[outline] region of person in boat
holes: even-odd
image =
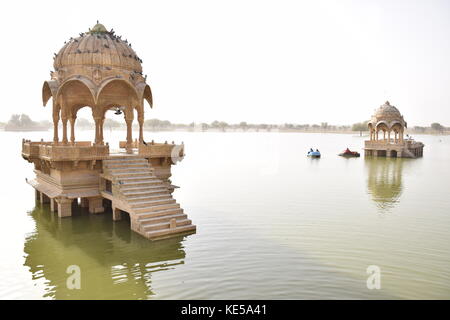
[[[313,147],[312,149],[311,147],[309,152],[314,152]]]
[[[316,152],[320,152],[317,148],[316,151]]]
[[[344,152],[345,153],[353,153],[349,150],[348,146]]]

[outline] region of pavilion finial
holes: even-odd
[[[99,20],[97,20],[97,24],[91,29],[90,28],[89,33],[93,34],[94,33],[108,33],[108,32],[104,25],[100,23],[99,24]]]

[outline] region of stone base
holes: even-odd
[[[122,219],[122,213],[120,209],[113,207],[112,208],[112,217],[114,221],[118,221]]]
[[[73,199],[65,198],[58,198],[56,199],[58,210],[58,217],[62,218],[64,217],[68,217],[72,215],[72,207]]]
[[[89,202],[89,212],[92,213],[96,214],[97,213],[103,213],[104,211],[103,202],[103,198],[101,197],[91,197],[93,198],[88,198]]]

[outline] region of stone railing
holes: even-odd
[[[33,158],[31,157],[54,161],[69,161],[90,160],[103,159],[109,155],[109,145],[92,145],[91,142],[77,142],[73,145],[55,144],[51,142],[32,142],[25,139],[22,144],[22,155],[27,158]]]
[[[393,140],[392,138],[390,141],[386,139],[387,140],[369,140],[365,141],[365,146],[366,148],[381,147],[388,145],[404,146],[405,144],[405,142],[399,142],[401,141],[395,142],[394,138]]]
[[[376,140],[371,141],[369,140],[365,141],[365,147],[368,148],[385,147],[388,145],[392,145],[398,147],[405,147],[409,149],[419,147],[424,144],[423,143],[416,141],[412,139],[404,139],[403,142],[397,142],[397,144],[393,138],[389,142],[386,138],[386,140],[380,140],[376,141]]]
[[[133,141],[131,148],[138,149],[138,154],[145,157],[154,158],[175,158],[172,160],[177,161],[184,157],[184,144],[177,145],[173,142],[168,144],[167,141],[164,143],[147,142],[146,144],[140,143],[137,141]],[[126,141],[119,141],[119,148],[126,148]]]
[[[182,158],[184,155],[184,145],[179,145],[163,143],[146,143],[148,145],[140,144],[138,150],[139,155],[148,156],[151,158],[169,157],[174,158]]]

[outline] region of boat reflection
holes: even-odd
[[[130,230],[129,221],[113,222],[110,212],[100,215],[92,215],[77,206],[73,207],[74,217],[66,219],[58,219],[55,213],[51,213],[47,205],[38,205],[30,214],[36,224],[35,231],[27,237],[24,245],[25,259],[25,266],[29,267],[33,280],[45,284],[45,293],[42,297],[57,299],[146,299],[155,294],[152,290],[151,284],[151,277],[154,272],[172,269],[178,265],[184,264],[185,254],[182,243],[184,236],[158,241],[149,241]],[[68,289],[66,283],[71,274],[66,272],[70,265],[79,266],[81,273],[81,289]]]
[[[404,164],[407,159],[373,158],[365,158],[365,163],[368,174],[368,178],[367,182],[368,188],[368,192],[372,197],[372,199],[380,211],[381,212],[388,212],[398,204],[403,190],[402,179],[402,173]]]

